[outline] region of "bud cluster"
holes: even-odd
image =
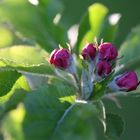
[[[82,50],[81,55],[83,59],[82,61],[88,66],[86,68],[83,64],[83,67],[81,79],[79,78],[78,77],[75,69],[75,65],[74,61],[73,56],[70,50],[68,49],[60,48],[62,49],[56,49],[51,53],[49,61],[50,63],[51,64],[55,66],[55,68],[63,70],[68,72],[73,75],[76,81],[76,84],[81,86],[78,86],[79,90],[80,94],[79,92],[80,97],[77,97],[86,100],[91,96],[92,92],[94,95],[94,83],[100,82],[101,81],[111,74],[114,70],[113,71],[114,67],[113,65],[118,56],[118,52],[114,45],[111,43],[102,43],[98,46],[97,44],[89,43],[84,46]],[[109,84],[108,82],[107,88],[111,89],[113,91],[127,91],[125,92],[131,91],[136,89],[139,84],[139,82],[136,73],[133,71],[129,71],[114,77],[114,78]]]

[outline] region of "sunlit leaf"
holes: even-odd
[[[4,48],[0,50],[0,58],[7,59],[15,62],[15,63],[27,65],[40,64],[44,62],[45,62],[45,58],[48,54],[43,50],[37,47],[28,46],[24,46],[20,45],[19,46],[15,46],[8,48]]]
[[[4,47],[8,46],[12,44],[14,38],[13,37],[12,33],[6,28],[0,25],[0,37],[1,35],[0,40],[0,47]]]
[[[15,83],[9,92],[4,96],[0,97],[0,104],[2,107],[3,105],[4,111],[8,112],[7,111],[15,108],[17,104],[21,101],[23,96],[24,96],[24,94],[30,90],[29,86],[26,80],[22,75]]]
[[[62,7],[60,2],[58,5],[58,1],[56,4],[56,0],[49,0],[45,3],[43,5],[36,6],[31,4],[26,0],[6,0],[2,2],[0,6],[0,17],[1,21],[11,22],[14,26],[15,27],[15,31],[19,31],[21,34],[27,38],[36,42],[42,47],[46,49],[47,51],[51,51],[54,48],[58,47],[58,45],[59,43],[63,45],[64,45],[67,39],[66,33],[65,33],[63,28],[53,23],[53,19],[54,17],[57,13],[62,11]],[[16,11],[21,11],[19,12]]]
[[[80,24],[78,36],[78,40],[76,45],[77,47],[77,51],[80,51],[84,45],[85,45],[86,41],[91,42],[93,42],[94,38],[94,37],[98,37],[99,33],[100,35],[100,30],[102,26],[102,24],[106,16],[107,16],[108,10],[104,5],[98,3],[91,5],[88,9],[88,11],[82,20]]]
[[[9,48],[5,48],[0,50],[0,70],[4,71],[5,70],[16,70],[22,72],[28,72],[42,74],[52,74],[54,73],[53,68],[48,62],[48,54],[43,50],[37,47],[26,46],[22,46],[20,45],[18,46],[14,46]]]

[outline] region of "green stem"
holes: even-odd
[[[75,73],[73,73],[73,76],[75,80],[78,87],[78,96],[77,94],[78,97],[77,98],[79,99],[82,93],[81,88],[81,84],[79,79]]]

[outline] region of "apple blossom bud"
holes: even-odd
[[[117,50],[112,43],[104,43],[100,45],[99,48],[99,60],[105,60],[110,61],[115,59],[118,55],[118,51]]]
[[[56,67],[62,69],[67,69],[69,66],[71,62],[70,63],[71,57],[71,55],[67,49],[56,49],[51,53],[49,62],[55,66]]]
[[[96,49],[94,45],[95,44],[89,43],[91,44],[87,44],[82,50],[82,55],[85,61],[86,60],[91,59],[92,61],[95,57],[96,53]]]
[[[109,63],[106,61],[99,61],[96,66],[96,68],[98,76],[102,76],[101,77],[108,75],[110,72],[111,74],[112,69],[110,63]]]
[[[123,74],[116,76],[114,79],[108,86],[110,89],[118,91],[131,91],[136,90],[136,89],[139,84],[139,83],[136,73],[133,71],[129,71],[131,72],[126,72]]]
[[[56,49],[52,51],[50,55],[50,59],[49,60],[50,64],[53,64],[54,62],[54,57],[56,53],[58,50],[59,49]]]

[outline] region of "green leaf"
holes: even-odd
[[[29,39],[38,43],[36,44],[40,44],[40,46],[44,48],[48,51],[52,51],[52,49],[58,47],[57,45],[60,44],[64,45],[67,40],[67,36],[65,31],[64,33],[64,29],[57,24],[55,24],[53,23],[53,19],[54,17],[57,13],[62,11],[62,7],[60,2],[58,5],[58,1],[56,5],[56,0],[47,0],[47,2],[42,5],[36,6],[32,5],[26,0],[6,0],[1,3],[0,13],[0,17],[1,21],[8,21],[12,23],[15,27],[15,32],[19,31],[22,35],[28,38],[31,38]],[[17,11],[22,11],[22,13],[21,13]]]
[[[106,127],[107,125],[106,131],[106,135],[109,140],[118,140],[118,138],[122,135],[124,128],[124,122],[121,117],[115,114],[107,114],[106,117]]]
[[[64,8],[62,2],[59,0],[39,0],[39,4],[41,7],[39,8],[42,8],[45,12],[46,10],[47,17],[51,20],[53,20],[55,18],[56,14],[61,13],[63,12]]]
[[[22,89],[16,89],[13,94],[12,96],[11,94],[11,96],[7,102],[6,101],[5,108],[6,110],[5,111],[7,112],[11,110],[16,108],[19,103],[23,101],[27,93],[28,92]]]
[[[0,96],[4,96],[5,95],[10,91],[17,80],[17,79],[22,75],[15,71],[0,71]]]
[[[59,139],[64,140],[67,138],[67,140],[72,140],[70,139],[77,140],[96,140],[96,133],[95,128],[98,132],[99,131],[98,126],[97,128],[99,122],[98,121],[96,117],[96,116],[99,112],[99,111],[94,104],[89,103],[85,104],[81,104],[79,103],[74,106],[69,113],[65,118],[64,121],[59,128],[56,134],[53,138],[53,140]]]
[[[88,9],[88,10],[86,14],[83,18],[80,24],[78,36],[78,40],[76,46],[77,51],[81,51],[82,47],[85,45],[86,41],[91,42],[93,42],[94,37],[98,37],[100,33],[100,30],[102,26],[102,24],[106,16],[107,16],[108,10],[104,5],[98,3],[91,5]]]
[[[30,118],[29,117],[27,118],[31,120],[30,121],[28,125],[29,126],[28,131],[24,136],[22,130],[22,123],[25,128],[25,119],[23,124],[23,120],[24,116],[26,118],[27,116],[25,108],[21,105],[15,110],[10,112],[4,120],[3,123],[3,129],[5,133],[8,133],[8,136],[14,140],[14,139],[23,140],[23,136],[24,138],[24,139],[28,140],[27,135],[31,134],[31,131],[37,132],[30,136],[30,140],[34,139],[37,140],[42,140],[49,139],[54,140],[58,139],[65,140],[66,137],[67,139],[68,140],[72,140],[70,139],[77,140],[96,140],[96,134],[94,129],[98,130],[99,132],[98,125],[98,121],[96,117],[95,117],[98,112],[98,111],[95,105],[91,104],[78,104],[73,108],[70,111],[65,118],[64,121],[59,128],[56,134],[54,136],[54,132],[52,130],[49,134],[49,138],[48,136],[46,136],[48,132],[52,127],[51,125],[53,124],[57,125],[56,120],[57,118],[59,120],[57,116],[60,116],[60,119],[63,113],[60,107],[59,110],[55,110],[55,105],[53,104],[59,104],[57,102],[52,104],[52,100],[48,107],[46,101],[44,104],[44,99],[42,99],[42,92],[40,96],[41,100],[40,103],[36,102],[36,106],[34,103],[34,105],[36,109],[33,107],[33,102],[30,103],[31,107]],[[34,97],[32,96],[34,100],[35,101],[39,101],[38,99],[36,100],[35,95],[37,93],[34,93]],[[64,103],[62,105],[66,106],[69,104]],[[20,113],[17,117],[17,112]],[[35,115],[37,116],[32,116]],[[7,124],[10,123],[9,125]],[[27,128],[27,123],[26,126]],[[29,115],[29,111],[28,114]]]
[[[0,50],[0,70],[4,71],[5,70],[15,70],[24,72],[28,72],[42,74],[46,74],[51,75],[49,74],[54,74],[53,67],[52,68],[46,59],[47,57],[48,59],[48,54],[43,50],[37,47],[33,47],[29,46],[17,45],[19,46],[14,46],[9,48],[5,48]]]
[[[106,92],[107,85],[113,78],[113,73],[115,72],[112,72],[112,73],[103,79],[102,81],[98,82],[97,82],[94,84],[92,96],[90,98],[94,100],[97,100],[101,98]]]
[[[71,88],[63,84],[59,84],[61,85],[53,86],[55,85],[50,85],[46,87],[36,90],[29,94],[28,95],[25,99],[25,106],[26,112],[23,128],[24,128],[25,138],[27,140],[38,140],[43,139],[41,140],[49,139],[51,138],[54,132],[57,122],[61,117],[64,112],[70,105],[70,103],[68,102],[62,102],[58,99],[65,96],[67,97],[73,95],[74,95],[74,90]]]
[[[23,45],[19,45],[17,46],[13,46],[9,48],[4,48],[0,50],[0,58],[5,59],[7,59],[15,62],[19,64],[30,65],[40,64],[44,62],[45,62],[45,57],[49,56],[48,55],[45,51],[37,47],[27,46]]]
[[[20,102],[21,102],[24,96],[30,89],[26,80],[22,75],[15,83],[10,91],[4,96],[0,97],[0,105],[3,109],[3,112],[6,112],[17,107],[15,106]]]
[[[0,48],[3,47],[5,47],[11,45],[14,39],[12,33],[5,27],[0,24],[0,31],[1,35],[0,42]]]
[[[22,129],[22,125],[21,125],[24,118],[25,111],[23,106],[24,105],[20,104],[17,109],[13,110],[8,113],[7,114],[4,118],[2,122],[2,128],[1,130],[4,135],[6,132],[6,137],[10,138],[10,140],[25,140],[24,137],[23,131]],[[4,140],[8,139],[4,137],[5,138]]]
[[[59,123],[58,123],[64,114],[66,110],[68,110],[71,105],[73,104],[74,100],[74,94],[75,90],[74,90],[68,86],[60,82],[60,85],[50,85],[46,87],[43,87],[37,90],[33,91],[28,94],[27,93],[25,99],[24,97],[25,103],[24,101],[25,108],[23,108],[20,103],[20,105],[17,109],[8,113],[3,122],[3,129],[6,134],[7,131],[8,135],[8,136],[12,138],[12,140],[17,139],[22,140],[23,136],[26,140],[30,139],[31,140],[38,140],[43,139],[41,140],[50,139],[55,140],[56,138],[59,139],[63,140],[67,137],[68,140],[71,140],[73,137],[73,140],[82,140],[86,139],[89,140],[93,139],[96,140],[95,129],[98,131],[101,130],[96,127],[100,124],[95,123],[99,123],[96,117],[100,112],[96,106],[97,105],[95,105],[91,103],[84,104],[78,103],[72,108],[70,110],[63,120],[59,127],[57,127]],[[22,129],[22,125],[23,123],[24,137],[23,134]],[[16,100],[11,100],[11,103],[14,108],[12,101],[16,102],[14,101]],[[20,115],[17,116],[17,112],[19,113],[20,111]],[[10,125],[7,124],[11,121]],[[13,99],[17,99],[18,98],[13,98]],[[16,94],[15,92],[13,95]],[[23,112],[24,110],[25,114]]]
[[[5,21],[1,22],[0,20],[0,31],[2,36],[1,36],[0,40],[1,44],[0,42],[0,47],[9,47],[15,45],[21,45],[19,44],[25,45],[29,45],[34,46],[36,44],[35,41],[34,41],[30,39],[28,39],[24,37],[23,36],[21,33],[17,32],[13,25],[12,24],[8,22],[3,22]]]
[[[47,85],[48,83],[49,77],[45,75],[41,74],[37,74],[25,72],[21,72],[23,76],[24,75],[25,76],[31,89],[33,90],[39,88],[41,86]]]
[[[21,72],[22,73],[26,72],[30,74],[30,73],[33,74],[40,74],[53,75],[54,73],[53,67],[46,61],[44,64],[32,65],[19,64],[15,62],[8,59],[0,59],[0,69],[1,71],[10,70],[16,70]]]
[[[124,42],[120,48],[119,55],[121,56],[125,56],[122,59],[118,60],[118,65],[124,66],[119,70],[119,73],[124,71],[129,70],[140,68],[139,62],[140,60],[139,51],[140,53],[140,26],[137,26],[137,27],[133,29]]]
[[[70,101],[72,96],[74,92],[68,87],[64,84],[61,84],[57,86],[49,85],[48,87],[39,89],[29,94],[28,95],[25,100],[25,106],[26,112],[24,121],[23,126],[26,140],[30,139],[31,140],[38,140],[43,139],[41,140],[50,139],[55,140],[56,138],[58,139],[65,140],[66,137],[69,140],[72,138],[75,140],[80,139],[78,140],[82,140],[87,139],[87,140],[96,139],[95,136],[93,127],[96,127],[95,119],[99,112],[98,108],[94,104],[90,103],[86,104],[76,103],[75,105]],[[65,117],[63,119],[64,113]],[[64,99],[63,101],[62,103],[62,99]],[[67,112],[67,116],[65,113]]]
[[[105,42],[113,42],[116,36],[117,31],[119,26],[119,23],[121,15],[117,13],[107,16],[103,22],[100,32],[99,36],[98,37],[99,42],[102,38]]]
[[[7,118],[9,112],[17,107],[19,103],[21,103],[25,97],[27,92],[30,90],[28,85],[24,77],[21,76],[16,82],[13,87],[11,91],[9,92],[4,96],[0,97],[0,120],[2,120],[2,126],[0,126],[1,127],[3,127],[3,123],[5,123],[4,119]],[[15,114],[17,115],[15,116],[18,116],[17,114],[19,114],[19,112]],[[16,121],[17,121],[17,117],[16,117]],[[15,127],[15,123],[14,121],[14,125]],[[13,127],[12,131],[14,129]],[[1,130],[3,130],[2,128]],[[3,134],[3,131],[2,132]]]
[[[51,64],[44,63],[46,64],[34,65],[29,66],[23,65],[19,65],[16,63],[12,61],[6,60],[1,59],[1,61],[2,61],[0,65],[1,65],[0,69],[1,71],[10,70],[16,70],[24,76],[25,76],[31,89],[35,89],[41,86],[43,86],[47,84],[50,77],[51,78],[52,78],[52,74],[54,74],[54,72],[51,66],[49,65]]]

